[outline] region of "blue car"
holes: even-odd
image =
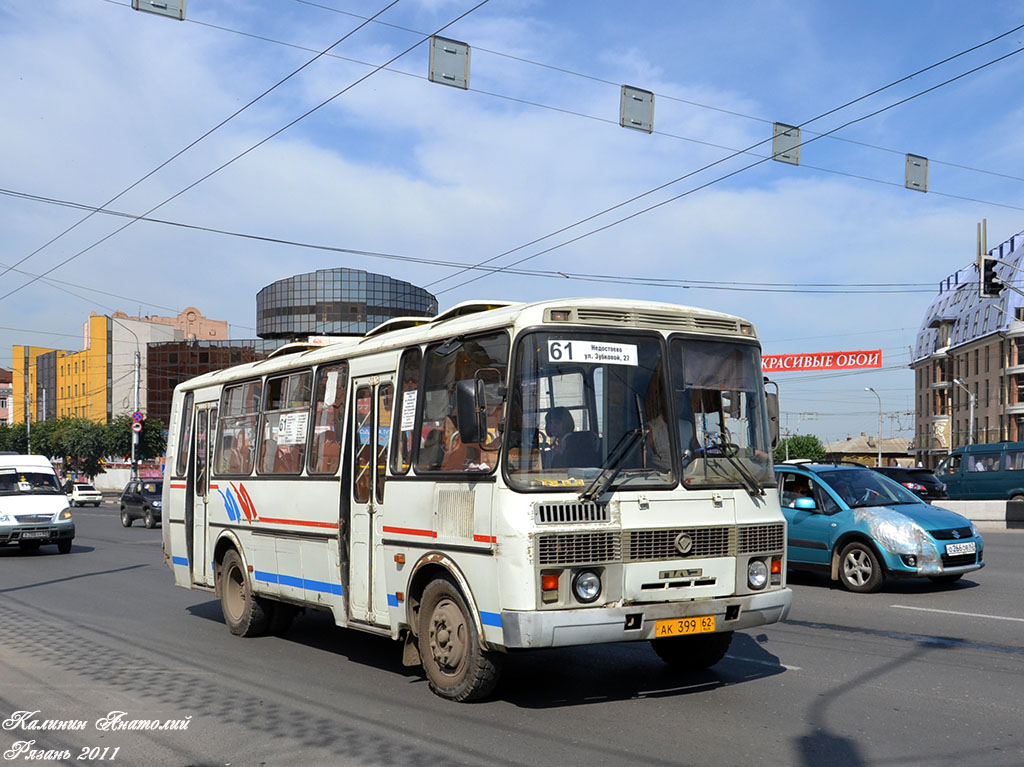
[[[786,463],[775,466],[782,508],[788,524],[788,561],[790,568],[823,570],[850,591],[864,593],[880,590],[887,577],[927,577],[938,583],[953,583],[966,573],[983,568],[983,540],[976,527],[966,517],[927,503],[895,481],[866,467],[840,464]]]

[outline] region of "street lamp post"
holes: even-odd
[[[865,387],[865,391],[869,391],[873,393],[878,400],[878,427],[877,450],[877,466],[882,467],[882,433],[883,419],[882,404],[880,396],[872,387]]]
[[[961,378],[954,378],[953,383],[960,387],[967,393],[969,400],[968,444],[973,444],[974,428],[975,395],[964,382]]]

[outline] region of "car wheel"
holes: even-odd
[[[155,526],[155,521],[150,511],[147,509],[144,513],[143,521],[147,529],[153,529]]]
[[[1012,501],[1017,502],[1024,501],[1024,495],[1018,494],[1014,494],[1016,495],[1011,496],[1009,500]]]
[[[223,616],[229,629],[233,634],[246,637],[261,636],[267,633],[271,612],[266,601],[253,595],[250,581],[239,554],[233,548],[225,554],[220,570],[218,588],[220,595]]]
[[[98,508],[101,504],[102,503],[98,501],[93,503],[94,507]]]
[[[929,576],[929,579],[933,582],[939,584],[951,584],[956,582],[962,578],[962,574],[948,574],[950,575]]]
[[[840,554],[839,571],[839,577],[844,587],[850,591],[858,593],[871,593],[880,589],[884,581],[884,573],[877,557],[869,545],[856,541],[847,545]]]
[[[131,526],[133,521],[124,507],[121,508],[120,516],[122,525],[126,528]]]
[[[66,538],[58,540],[57,545],[58,552],[61,554],[67,554],[71,552],[72,546],[72,538]]]
[[[478,633],[462,595],[453,583],[446,579],[435,579],[429,583],[424,591],[419,612],[418,643],[423,667],[431,690],[441,697],[460,702],[479,699],[490,693],[497,684],[500,668],[497,656],[482,649]]]
[[[675,668],[689,672],[698,672],[714,666],[724,657],[731,643],[733,631],[693,636],[671,637],[651,640],[651,646],[662,660]]]

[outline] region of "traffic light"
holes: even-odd
[[[995,271],[998,260],[996,257],[982,253],[979,258],[979,289],[980,297],[987,298],[998,297],[1003,287],[1003,283],[996,275]]]

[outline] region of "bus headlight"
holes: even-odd
[[[768,575],[768,568],[764,561],[759,559],[753,559],[748,564],[748,584],[751,589],[758,590],[763,589],[767,583]]]
[[[585,603],[589,603],[594,601],[601,595],[601,581],[599,575],[592,571],[580,571],[574,577],[572,583],[573,592],[578,601]]]

